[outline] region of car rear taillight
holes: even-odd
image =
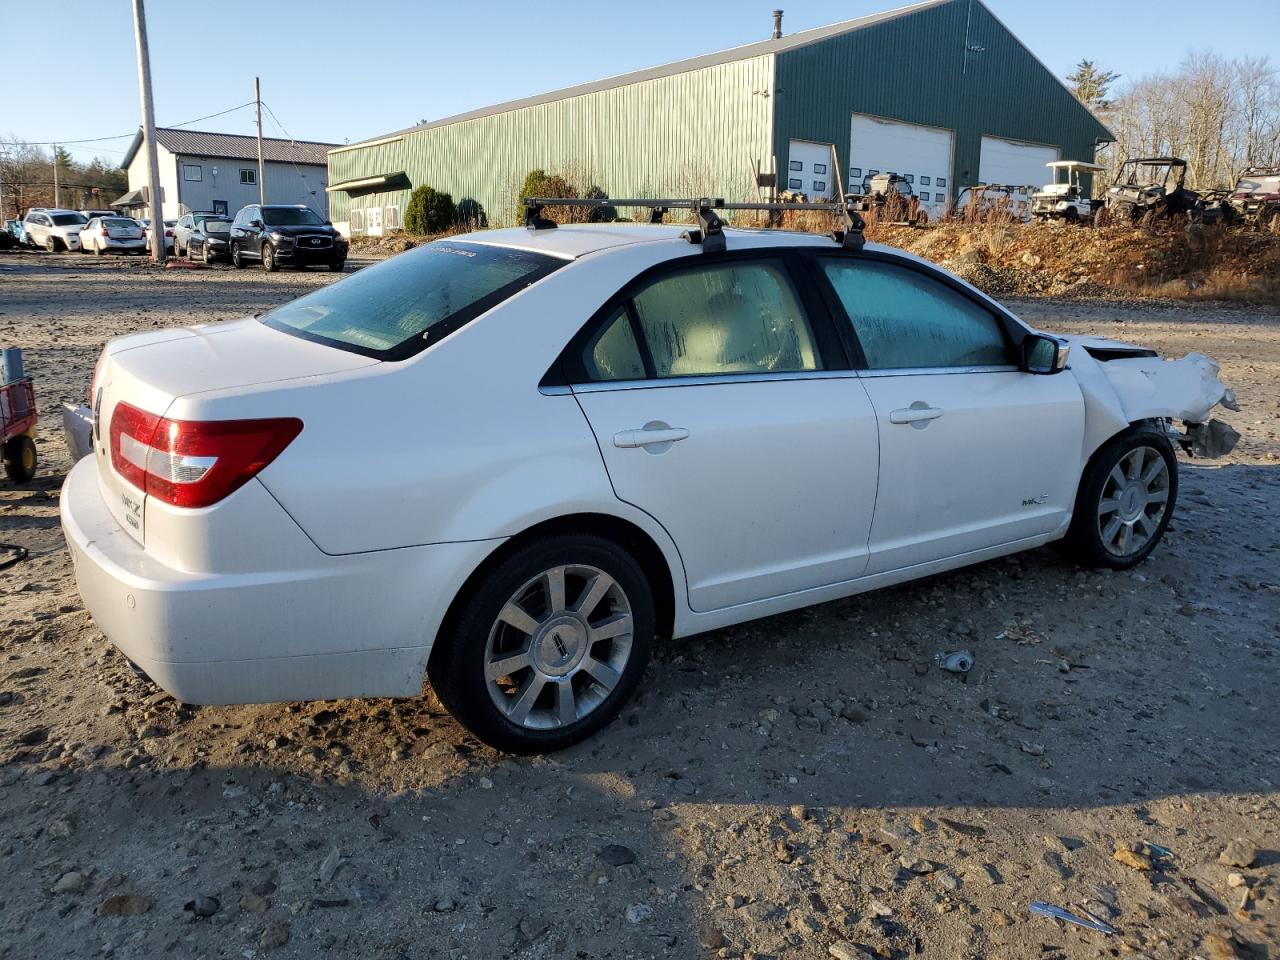
[[[276,458],[302,430],[303,422],[295,418],[282,418],[224,421],[181,421],[155,416],[122,402],[113,411],[110,429],[111,462],[120,475],[150,496],[180,507],[203,507],[218,502],[250,480]]]
[[[108,229],[104,227],[100,231],[100,235],[105,238],[109,236]]]
[[[170,229],[166,229],[165,232],[165,236],[168,237],[172,237],[174,236],[174,232]]]

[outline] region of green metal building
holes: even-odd
[[[614,197],[712,195],[740,201],[757,197],[756,167],[777,170],[778,186],[819,198],[856,186],[875,171],[907,175],[932,213],[939,214],[964,186],[982,183],[1041,184],[1048,160],[1093,160],[1096,146],[1115,138],[979,0],[928,0],[922,3],[783,37],[776,18],[773,39],[477,110],[329,151],[330,218],[349,232],[376,234],[398,229],[412,187],[424,184],[480,204],[493,226],[517,220],[517,192],[530,169],[560,174],[582,189],[595,185]]]

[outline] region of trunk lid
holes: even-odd
[[[374,359],[306,341],[272,329],[252,318],[199,327],[172,329],[123,337],[107,344],[92,389],[90,403],[94,416],[94,455],[97,460],[102,495],[119,524],[140,544],[145,545],[146,493],[121,475],[112,462],[110,427],[118,405],[123,402],[155,416],[164,416],[177,398],[215,391],[243,391],[283,381],[352,371],[381,362]]]

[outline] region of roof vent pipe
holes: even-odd
[[[784,11],[776,8],[773,12],[774,25],[772,39],[777,40],[782,38],[782,20]]]

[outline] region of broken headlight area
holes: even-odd
[[[1226,456],[1234,449],[1240,438],[1240,434],[1225,422],[1217,419],[1212,419],[1205,423],[1187,423],[1185,433],[1171,431],[1176,442],[1191,456],[1211,459]]]

